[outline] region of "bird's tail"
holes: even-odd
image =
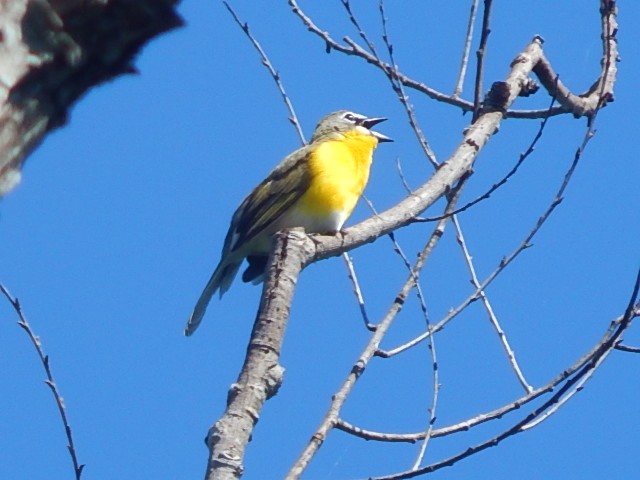
[[[242,258],[239,262],[230,263],[224,262],[220,263],[212,275],[200,296],[192,313],[186,325],[184,332],[185,336],[190,336],[198,327],[201,322],[209,303],[215,292],[219,290],[221,297],[229,288],[237,273],[242,262]]]

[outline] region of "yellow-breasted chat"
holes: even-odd
[[[244,259],[248,260],[248,266],[242,276],[242,281],[258,283],[262,281],[273,237],[277,231],[288,228],[303,227],[307,233],[337,233],[354,209],[368,181],[373,153],[379,142],[389,142],[393,140],[370,128],[387,119],[383,118],[370,118],[350,111],[342,110],[327,115],[319,122],[309,143],[289,155],[247,196],[234,213],[222,248],[221,259],[199,298],[185,328],[185,335],[191,335],[198,327],[213,295],[219,290],[221,296],[228,290]]]

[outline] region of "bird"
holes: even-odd
[[[308,144],[288,155],[268,175],[242,202],[233,215],[222,249],[220,261],[199,298],[184,330],[186,336],[191,336],[201,323],[208,305],[214,294],[219,291],[220,298],[229,289],[242,263],[246,258],[248,266],[241,276],[244,282],[260,283],[263,279],[274,233],[284,229],[298,227],[303,227],[306,233],[337,234],[354,209],[368,181],[374,151],[380,142],[392,142],[392,139],[371,129],[387,118],[371,118],[348,110],[341,110],[329,114],[319,121]]]

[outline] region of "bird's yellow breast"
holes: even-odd
[[[308,160],[308,166],[311,178],[309,188],[296,205],[299,214],[317,218],[319,223],[318,231],[338,230],[355,207],[368,181],[373,152],[378,143],[377,139],[370,135],[365,135],[357,131],[344,134],[339,138],[328,140],[319,144],[311,153]]]

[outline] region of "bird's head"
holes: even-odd
[[[332,113],[320,120],[310,141],[313,142],[327,135],[338,133],[344,133],[356,130],[363,134],[373,136],[380,142],[392,142],[392,139],[382,134],[371,129],[374,126],[386,120],[386,118],[370,118],[358,113],[345,110],[341,110]]]

